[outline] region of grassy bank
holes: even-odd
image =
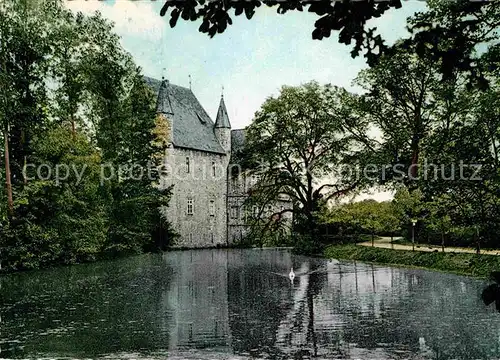
[[[336,245],[325,248],[325,256],[329,258],[349,260],[354,260],[384,264],[410,266],[432,269],[479,277],[488,277],[491,272],[500,270],[500,256],[488,255],[480,255],[464,253],[449,253],[433,252],[405,251],[350,245]]]

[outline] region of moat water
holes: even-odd
[[[123,359],[284,359],[484,359],[500,358],[500,314],[482,304],[479,295],[486,282],[470,278],[435,272],[295,256],[284,250],[250,250],[208,250],[171,252],[161,255],[147,255],[113,261],[4,276],[0,278],[1,289],[0,358]],[[292,265],[297,275],[292,283],[287,275]]]

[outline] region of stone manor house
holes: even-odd
[[[168,142],[165,161],[168,169],[163,181],[166,186],[173,185],[172,197],[166,210],[166,217],[180,237],[174,246],[183,247],[205,247],[234,244],[240,241],[248,232],[248,217],[254,215],[255,209],[250,212],[244,209],[243,205],[254,178],[245,175],[234,177],[228,176],[228,168],[236,152],[243,147],[245,139],[245,129],[232,129],[224,100],[222,95],[214,123],[191,90],[171,83],[167,80],[158,80],[146,77],[146,81],[157,94],[157,116],[162,118],[168,129]],[[277,201],[273,208],[268,207],[267,211],[271,213],[286,205],[284,201]]]

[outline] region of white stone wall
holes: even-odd
[[[168,207],[164,209],[167,220],[172,224],[173,228],[181,237],[175,241],[174,247],[180,247],[199,248],[234,244],[242,240],[250,231],[249,221],[253,214],[253,209],[246,209],[244,203],[253,184],[258,180],[254,177],[244,174],[234,178],[227,176],[228,171],[229,155],[210,153],[194,150],[170,147],[167,151],[165,159],[167,171],[163,179],[163,186],[174,185],[170,202]],[[282,206],[286,208],[290,206],[289,202],[283,199],[272,204],[268,214],[264,212],[263,216],[268,216],[280,210]],[[192,214],[188,213],[188,202],[192,200]],[[292,214],[288,213],[283,216],[288,219],[291,225]],[[187,169],[187,158],[189,158],[189,173]]]
[[[214,130],[216,137],[218,140],[222,148],[229,154],[231,150],[231,129],[227,128],[215,128]]]
[[[181,235],[174,246],[180,247],[207,247],[221,245],[225,245],[227,241],[227,216],[226,212],[227,186],[227,173],[228,157],[224,155],[208,153],[199,151],[177,148],[172,148],[166,156],[167,174],[164,179],[164,185],[174,184],[172,195],[169,206],[165,209],[166,218],[172,223],[174,230]],[[188,199],[192,199],[193,214],[188,213]],[[189,172],[187,172],[186,158],[189,158]],[[213,171],[213,164],[215,164],[215,177]],[[211,206],[214,210],[213,214],[210,213]]]
[[[248,223],[249,218],[252,214],[251,209],[246,209],[244,206],[244,202],[248,196],[248,191],[255,182],[256,180],[244,173],[234,177],[228,176],[228,242],[231,244],[237,243],[243,239],[248,233],[250,229]]]
[[[228,311],[228,298],[227,293],[228,277],[228,267],[227,252],[223,250],[208,253],[204,251],[190,252],[179,252],[169,254],[168,259],[172,267],[182,269],[174,274],[167,291],[162,292],[163,303],[167,311],[171,312],[173,316],[163,323],[163,329],[168,336],[168,343],[170,351],[190,345],[195,341],[207,336],[218,346],[224,346],[227,338],[230,334]]]

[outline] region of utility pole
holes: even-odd
[[[417,222],[417,219],[413,219],[411,220],[412,224],[412,251],[416,250],[415,249],[415,226]]]

